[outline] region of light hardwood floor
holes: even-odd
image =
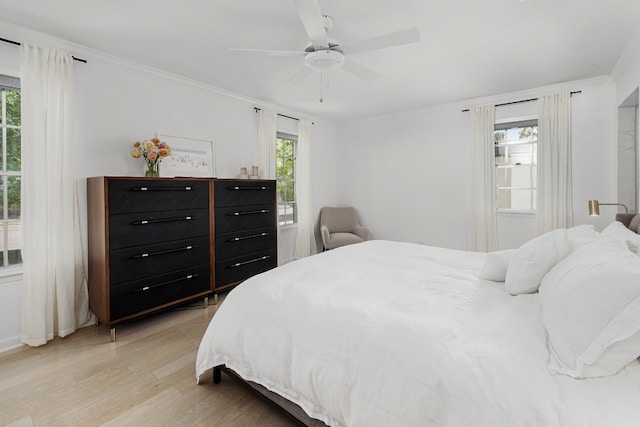
[[[57,338],[44,346],[36,348],[23,347],[0,354],[0,426],[199,426],[299,426],[296,422],[223,373],[222,384],[213,385],[210,373],[206,375],[200,385],[196,385],[194,366],[199,342],[218,305],[205,308],[199,304],[125,323],[117,327],[117,342],[109,343],[109,332],[106,326],[86,327],[63,339]]]

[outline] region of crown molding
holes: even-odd
[[[0,19],[0,37],[41,46],[65,50],[88,61],[87,66],[91,66],[92,61],[102,61],[144,73],[170,81],[245,103],[249,106],[270,109],[280,113],[310,120],[317,124],[321,123],[329,125],[336,125],[333,122],[304,114],[269,102],[224,89],[217,86],[192,79],[160,69],[142,64],[135,61],[116,56],[99,50],[82,45],[4,20]]]

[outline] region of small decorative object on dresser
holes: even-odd
[[[247,179],[249,178],[247,166],[243,163],[242,163],[240,167],[240,173],[238,176],[238,178],[243,179]]]
[[[137,141],[133,144],[134,148],[130,153],[131,156],[135,158],[144,158],[146,167],[145,177],[159,177],[159,167],[161,160],[171,154],[171,147],[166,142],[156,138],[152,138],[151,140]]]
[[[212,264],[211,241],[211,179],[140,179],[121,177],[94,177],[87,180],[88,204],[89,304],[99,321],[111,326],[111,341],[115,341],[115,324],[164,308],[199,297],[205,297],[212,292],[211,268]]]

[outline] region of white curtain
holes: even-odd
[[[473,206],[472,237],[471,241],[472,250],[486,252],[497,250],[497,229],[495,191],[495,161],[494,142],[495,106],[471,107],[472,129],[473,134],[472,155],[472,200]]]
[[[262,169],[261,177],[264,179],[276,179],[276,147],[277,125],[277,115],[275,112],[262,109],[258,111],[258,150],[259,158],[257,163]]]
[[[573,225],[571,165],[571,101],[569,92],[542,97],[538,100],[539,113],[538,117],[537,192],[537,228],[539,234],[558,228],[568,228]]]
[[[73,60],[71,55],[53,50],[44,49],[24,43],[21,49],[22,142],[22,233],[23,279],[22,342],[32,346],[41,346],[56,335],[63,337],[92,322],[93,317],[88,308],[88,296],[81,241],[74,160],[75,154],[71,133],[71,101]]]
[[[295,198],[297,206],[297,230],[295,248],[295,258],[298,259],[317,253],[314,226],[314,215],[312,198],[311,177],[311,121],[304,119],[300,119],[298,126],[298,136],[296,157],[295,164]]]

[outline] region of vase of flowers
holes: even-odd
[[[144,158],[147,167],[145,177],[159,177],[159,165],[163,158],[168,157],[171,153],[171,147],[165,142],[157,138],[152,138],[149,140],[137,141],[133,144],[134,148],[130,153],[131,156],[135,158]]]

